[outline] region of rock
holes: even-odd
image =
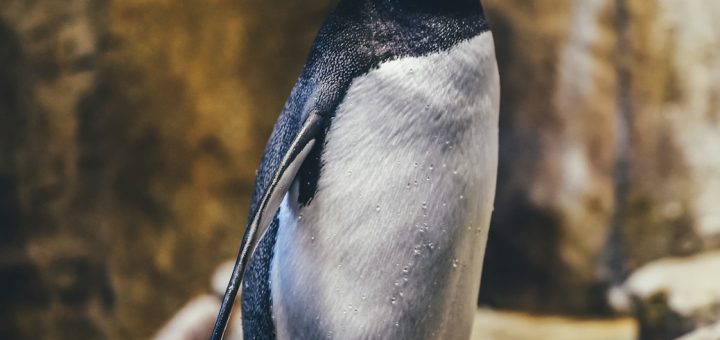
[[[217,317],[225,290],[233,269],[234,261],[228,261],[221,264],[215,271],[210,280],[211,287],[215,295],[204,295],[196,297],[189,302],[178,311],[160,330],[153,338],[156,340],[195,339],[206,339],[212,331]],[[243,340],[241,309],[236,305],[231,316],[224,338],[228,340]]]
[[[720,339],[720,322],[716,322],[715,324],[708,326],[700,328],[696,330],[677,339],[678,340],[713,340]]]
[[[480,301],[491,306],[540,312],[599,315],[611,313],[606,304],[607,288],[622,283],[635,268],[664,257],[695,254],[720,248],[719,223],[717,204],[720,200],[720,143],[720,64],[720,24],[715,19],[720,13],[720,5],[701,2],[624,0],[618,1],[586,0],[571,2],[535,2],[530,7],[519,1],[485,1],[496,36],[502,85],[500,167],[496,206],[490,233]]]
[[[627,76],[624,86],[628,94],[625,104],[628,110],[627,122],[629,129],[627,177],[625,204],[618,225],[620,232],[615,244],[622,258],[620,266],[612,269],[621,273],[618,277],[629,276],[624,285],[632,297],[631,303],[641,323],[641,334],[644,339],[662,339],[679,336],[720,318],[718,291],[720,284],[716,251],[720,245],[720,231],[717,204],[720,200],[720,153],[716,152],[720,147],[720,50],[720,23],[716,19],[720,12],[720,4],[666,0],[651,1],[627,0],[626,4],[627,16],[627,57],[623,61]],[[682,257],[686,259],[665,259],[668,257]]]
[[[630,340],[637,339],[638,330],[635,321],[631,318],[601,319],[577,319],[555,316],[545,316],[514,312],[480,309],[476,315],[471,339],[484,340],[574,340],[578,339],[589,340]]]
[[[666,0],[652,1],[627,0],[629,28],[628,90],[630,94],[628,105],[632,106],[630,154],[634,155],[630,163],[626,215],[623,234],[626,244],[627,272],[650,261],[670,255],[687,255],[710,249],[717,249],[720,244],[720,221],[717,204],[720,199],[720,154],[715,152],[720,146],[720,86],[717,81],[720,77],[720,37],[717,33],[720,25],[716,19],[720,12],[720,4]]]
[[[228,260],[228,261],[221,263],[215,271],[210,280],[211,284],[212,290],[215,294],[219,296],[223,296],[225,292],[231,277],[235,262],[234,260]]]
[[[531,6],[522,1],[484,1],[495,34],[501,78],[500,159],[496,206],[490,230],[480,301],[491,306],[537,312],[599,315],[608,313],[604,295],[604,272],[599,269],[612,222],[613,208],[613,184],[615,116],[617,87],[613,59],[615,51],[612,0],[534,2]]]
[[[75,2],[0,0],[0,202],[0,289],[0,338],[148,338],[192,297],[208,290],[207,281],[217,262],[235,255],[243,233],[256,167],[273,124],[301,68],[319,24],[332,1],[285,2],[268,7],[264,1],[194,1],[178,3],[156,0],[117,2],[80,0]]]
[[[216,296],[210,295],[203,295],[192,300],[179,311],[176,314],[154,337],[155,340],[181,340],[206,339],[211,332],[220,306],[220,301]]]
[[[0,3],[0,69],[0,164],[0,244],[0,264],[2,312],[0,316],[0,338],[98,338],[104,336],[110,310],[115,301],[107,266],[108,247],[103,242],[103,227],[90,207],[96,197],[92,194],[83,199],[77,194],[86,190],[79,157],[82,152],[76,141],[78,137],[77,106],[92,88],[96,77],[94,63],[101,31],[95,28],[100,14],[94,10],[91,1],[79,0],[71,3],[35,2],[8,0]]]
[[[220,306],[221,299],[217,296],[211,295],[202,295],[193,299],[180,309],[153,337],[154,340],[196,340],[207,339],[212,332]],[[232,315],[225,334],[224,339],[229,340],[243,340],[242,323],[242,319],[240,314],[240,310],[236,310]]]
[[[654,261],[641,267],[634,272],[624,284],[622,289],[634,303],[634,314],[638,316],[641,327],[641,334],[643,339],[664,339],[677,337],[699,327],[703,327],[720,319],[720,252],[711,252],[685,258],[670,258]]]

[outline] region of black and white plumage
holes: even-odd
[[[483,253],[495,190],[499,99],[499,83],[492,39],[479,0],[341,0],[318,34],[305,67],[275,127],[261,162],[250,212],[249,224],[213,338],[220,338],[241,277],[243,324],[245,339],[387,338],[392,339],[461,339],[469,337],[478,291]]]

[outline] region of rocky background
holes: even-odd
[[[67,1],[37,0],[3,0],[0,4],[0,339],[85,338],[131,339],[152,337],[189,299],[210,291],[209,278],[223,260],[234,257],[241,237],[256,165],[273,123],[300,70],[314,34],[334,1],[187,0]],[[485,310],[478,320],[495,320],[490,309],[589,319],[628,315],[637,319],[641,339],[671,339],[697,329],[695,339],[719,331],[720,303],[720,97],[720,1],[703,0],[485,0],[485,8],[495,34],[502,81],[501,152],[499,184],[480,301]],[[537,330],[558,320],[544,317],[525,324],[495,322],[509,329],[526,327]],[[496,330],[489,339],[523,338]]]

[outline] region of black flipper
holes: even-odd
[[[276,171],[269,186],[263,195],[256,213],[247,228],[246,240],[241,248],[236,261],[211,337],[212,340],[219,340],[223,338],[235,299],[237,295],[247,265],[258,244],[265,234],[276,213],[283,198],[288,191],[294,180],[298,171],[315,144],[321,128],[323,117],[311,111]]]

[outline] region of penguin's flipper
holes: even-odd
[[[281,202],[294,180],[298,171],[315,144],[318,134],[321,129],[322,117],[316,113],[311,112],[304,123],[278,167],[266,191],[262,195],[258,209],[247,228],[245,240],[238,255],[222,304],[212,335],[211,339],[216,340],[222,339],[231,311],[234,302],[241,283],[244,272],[248,262],[275,216]]]

